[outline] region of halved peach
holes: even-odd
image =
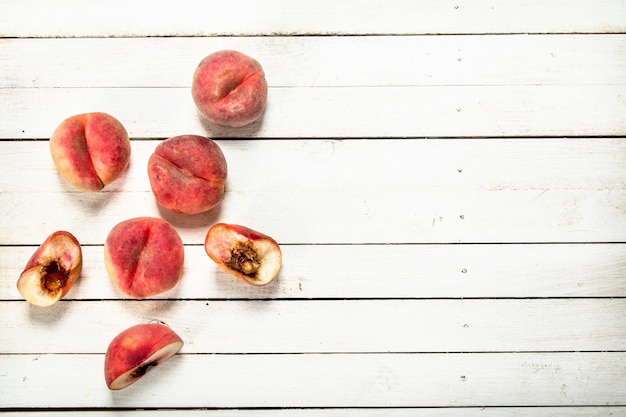
[[[167,360],[177,353],[182,347],[184,343],[178,335],[166,325],[158,323],[147,323],[133,326],[123,331],[114,338],[109,345],[106,352],[104,365],[105,379],[108,389],[117,390],[127,387],[144,376],[150,367],[154,367]]]
[[[17,282],[17,289],[24,298],[33,305],[42,306],[51,306],[65,296],[80,275],[82,268],[82,251],[78,240],[70,233],[66,231],[57,231],[48,236],[33,254],[27,263]]]
[[[209,228],[205,240],[205,249],[208,256],[224,270],[252,285],[260,286],[268,284],[277,276],[282,264],[282,255],[279,244],[269,236],[244,226],[234,224],[218,223]]]

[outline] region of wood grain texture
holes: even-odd
[[[286,140],[236,139],[216,139],[228,162],[229,174],[226,185],[233,192],[292,192],[298,190],[310,192],[324,192],[368,191],[380,187],[382,192],[405,191],[409,193],[418,189],[457,191],[468,188],[485,191],[548,190],[595,190],[618,191],[626,189],[626,138],[593,138],[446,139],[438,140],[417,139],[353,140],[329,139],[320,140],[292,139]],[[3,193],[40,193],[42,189],[55,193],[72,194],[75,190],[63,180],[56,170],[51,158],[48,141],[3,141],[0,153],[0,163],[6,175],[0,178]],[[162,139],[152,140],[131,140],[131,159],[129,168],[115,181],[106,187],[101,194],[144,192],[150,191],[147,170],[148,159]]]
[[[0,325],[3,330],[2,354],[58,354],[103,353],[115,335],[134,324],[158,320],[167,323],[186,343],[182,353],[342,353],[505,352],[621,351],[626,333],[626,301],[621,299],[585,299],[507,300],[381,300],[217,301],[125,301],[62,302],[49,309],[35,308],[23,302],[3,304]]]
[[[623,416],[626,411],[623,406],[594,406],[576,407],[566,406],[562,407],[477,407],[435,408],[424,407],[416,408],[369,407],[365,408],[330,408],[322,409],[318,408],[308,409],[297,408],[243,409],[192,409],[124,410],[109,410],[105,409],[96,411],[83,410],[51,411],[34,411],[4,412],[5,417],[59,417],[80,415],[106,417],[131,417],[160,416],[189,417],[207,416],[218,417],[268,417],[273,416],[312,417],[316,416],[325,417],[377,417],[383,415],[391,417],[484,417],[488,416],[509,417],[550,417],[556,414],[565,417],[614,417]]]
[[[202,134],[213,137],[323,138],[471,137],[585,136],[618,136],[626,133],[623,115],[626,111],[626,84],[616,85],[475,86],[398,86],[386,87],[270,88],[267,109],[260,120],[241,129],[221,128],[208,125],[198,114],[188,88],[80,88],[0,89],[0,106],[11,116],[0,128],[0,138],[7,139],[47,138],[58,124],[69,115],[91,111],[108,112],[123,122],[132,138],[159,138],[189,133]]]
[[[31,407],[121,407],[140,408],[148,403],[152,407],[218,407],[431,407],[437,404],[446,404],[453,407],[514,405],[521,406],[562,406],[617,405],[626,403],[626,371],[623,365],[626,358],[624,353],[592,353],[431,354],[378,354],[360,355],[350,354],[216,355],[177,355],[148,373],[141,382],[119,392],[109,392],[103,378],[103,354],[44,355],[7,355],[0,363],[0,391],[6,393],[3,406],[14,407],[27,404]],[[65,384],[58,384],[58,374],[65,374]],[[46,396],[33,396],[32,392],[46,392]]]
[[[378,140],[342,141],[222,141],[229,168],[226,196],[217,209],[195,216],[178,215],[158,207],[151,192],[145,169],[147,159],[158,142],[133,140],[130,171],[106,193],[78,193],[55,172],[45,141],[7,143],[2,159],[9,175],[3,183],[7,198],[3,210],[13,221],[0,224],[0,241],[5,244],[39,244],[54,228],[70,230],[84,244],[102,244],[109,230],[117,223],[128,218],[145,215],[162,217],[176,226],[186,244],[202,244],[209,226],[218,221],[244,223],[265,231],[283,244],[332,243],[419,243],[620,242],[626,234],[625,152],[623,139],[562,140],[504,140],[493,144],[488,140],[435,141],[402,139],[394,141]],[[20,185],[19,178],[25,167],[19,155],[29,155],[32,164],[26,184]],[[44,200],[48,209],[43,211],[38,202]]]
[[[182,0],[85,2],[81,1],[0,0],[0,283],[0,411],[6,415],[37,416],[81,415],[276,416],[598,417],[626,415],[626,45],[626,3],[552,0],[426,1],[390,0],[290,2],[285,0],[213,2]],[[116,222],[145,215],[159,216],[172,224],[185,241],[185,267],[180,285],[149,300],[129,300],[112,285],[103,264],[103,241]],[[191,133],[216,138],[230,164],[226,197],[216,210],[196,216],[176,215],[156,206],[147,180],[146,161],[157,144],[167,137]],[[89,111],[107,111],[121,120],[132,137],[131,165],[121,178],[99,193],[78,193],[58,175],[49,156],[48,137],[65,117]],[[215,128],[200,118],[190,97],[191,74],[202,57],[217,49],[237,49],[261,61],[270,86],[268,107],[261,121],[242,129]],[[207,229],[217,221],[241,223],[269,234],[281,243],[284,263],[278,279],[266,287],[254,288],[221,271],[207,256],[202,245]],[[112,337],[128,326],[152,320],[162,320],[184,337],[183,351],[124,391],[110,392],[103,381],[103,355]],[[29,257],[48,234],[59,229],[71,230],[83,245],[84,274],[64,300],[49,309],[36,308],[23,301],[14,284]]]
[[[376,36],[321,37],[315,36],[281,37],[140,38],[0,39],[0,63],[6,66],[6,73],[0,81],[0,87],[9,88],[125,88],[190,88],[193,71],[203,57],[216,50],[233,49],[249,54],[262,63],[270,87],[420,86],[487,85],[617,85],[626,83],[626,34],[577,35],[481,35],[424,37],[420,36]],[[35,56],[39,65],[32,65]]]
[[[54,8],[48,8],[45,0],[32,0],[16,2],[4,0],[0,5],[5,12],[0,21],[1,35],[12,37],[140,36],[291,35],[309,34],[326,35],[368,34],[517,33],[545,33],[624,32],[625,25],[622,16],[626,15],[626,6],[622,0],[614,0],[597,3],[557,0],[491,1],[487,3],[477,0],[461,2],[432,0],[415,2],[409,0],[377,1],[347,1],[319,0],[314,3],[273,0],[260,3],[241,0],[226,3],[208,2],[201,5],[192,0],[163,0],[146,3],[142,1],[128,2],[121,0],[86,4],[78,0],[57,1]],[[72,14],[81,18],[68,19]]]
[[[282,245],[283,266],[277,279],[270,285],[258,288],[252,287],[224,272],[208,258],[202,245],[185,246],[185,266],[182,279],[175,288],[153,298],[186,300],[202,298],[207,300],[244,299],[361,299],[498,298],[589,298],[626,297],[626,282],[623,278],[623,272],[626,267],[626,244],[529,244],[515,245],[482,244],[478,245]],[[114,300],[127,298],[111,284],[104,266],[102,246],[83,246],[84,268],[80,278],[66,296],[66,300]],[[31,246],[1,246],[0,251],[0,300],[22,300],[16,288],[16,281],[35,248]]]

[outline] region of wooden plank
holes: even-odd
[[[626,34],[608,35],[528,35],[412,36],[288,37],[146,38],[0,39],[0,67],[3,75],[0,84],[1,88],[40,88],[63,87],[85,88],[104,87],[170,87],[189,88],[194,70],[203,57],[216,50],[235,49],[253,56],[263,65],[269,85],[276,87],[476,85],[529,85],[626,84]]]
[[[461,192],[452,197],[445,191],[419,190],[409,195],[405,192],[381,192],[377,194],[361,192],[311,192],[273,193],[263,192],[229,193],[218,209],[194,216],[175,214],[158,208],[151,193],[110,194],[58,193],[44,192],[37,194],[8,195],[2,204],[4,213],[13,222],[0,224],[0,244],[40,244],[46,236],[56,230],[69,230],[84,244],[101,244],[112,226],[131,217],[146,216],[161,217],[177,229],[186,244],[203,244],[208,228],[217,221],[243,224],[271,235],[281,244],[385,244],[408,243],[593,243],[623,242],[626,234],[625,190],[610,190],[490,191]],[[40,205],[43,200],[56,210],[43,210]],[[415,201],[426,201],[416,207]],[[111,215],[101,215],[104,210]]]
[[[372,353],[556,351],[622,351],[626,333],[626,299],[507,299],[503,300],[373,300],[227,301],[116,301],[62,302],[46,309],[33,307],[25,302],[0,302],[0,326],[3,336],[1,354],[104,353],[109,343],[120,331],[135,324],[158,320],[165,322],[185,340],[184,353]]]
[[[377,140],[300,140],[216,139],[227,160],[229,171],[227,190],[234,192],[306,191],[313,193],[326,192],[368,191],[374,188],[390,191],[446,189],[451,196],[464,189],[491,191],[533,190],[539,192],[550,190],[607,190],[618,191],[626,189],[626,138],[557,138],[426,140],[409,138]],[[3,142],[0,151],[0,165],[3,173],[0,177],[0,188],[6,194],[31,194],[47,190],[54,193],[72,193],[76,191],[60,177],[52,161],[47,141],[16,140]],[[102,193],[151,192],[146,170],[149,158],[161,140],[131,140],[131,164],[119,179],[106,187]]]
[[[175,288],[153,298],[156,299],[263,299],[274,299],[435,298],[626,297],[626,282],[623,278],[626,270],[626,244],[591,244],[487,245],[282,245],[283,264],[279,277],[271,284],[264,287],[252,287],[224,272],[209,260],[202,246],[185,246],[185,267],[182,279]],[[65,299],[76,300],[119,299],[125,297],[111,284],[104,266],[102,246],[83,246],[83,273]],[[16,282],[27,261],[35,250],[33,246],[0,246],[0,300],[22,300],[16,288]]]
[[[7,169],[2,210],[13,221],[0,224],[0,244],[40,244],[48,233],[60,229],[70,230],[83,244],[102,244],[108,230],[118,222],[134,216],[160,216],[177,227],[186,244],[202,244],[209,226],[217,221],[243,223],[272,235],[282,244],[337,243],[420,243],[623,242],[626,235],[624,164],[626,156],[623,139],[569,140],[550,140],[459,141],[398,140],[394,141],[223,141],[230,172],[225,198],[217,209],[195,216],[175,214],[156,206],[145,172],[145,162],[156,142],[133,141],[132,170],[114,186],[112,192],[84,193],[75,191],[56,174],[49,157],[46,142],[21,143],[14,147],[7,143],[2,158]],[[30,172],[27,181],[15,181],[23,177],[22,172]],[[41,201],[46,201],[47,210],[41,210]],[[581,165],[595,173],[589,176]]]
[[[418,190],[410,194],[398,191],[373,193],[349,191],[343,192],[230,192],[218,209],[194,216],[177,214],[158,208],[150,192],[86,194],[70,193],[8,194],[3,206],[4,213],[13,222],[0,224],[0,244],[40,244],[46,236],[56,230],[69,230],[84,244],[101,244],[112,226],[131,217],[146,216],[161,217],[175,227],[186,244],[203,244],[208,228],[217,221],[243,224],[271,235],[281,244],[356,244],[443,243],[596,243],[623,242],[626,231],[624,205],[626,190],[552,190],[548,192],[532,190],[495,191],[467,190],[451,197],[449,191],[433,190]],[[46,201],[47,209],[42,210],[41,201]],[[416,200],[425,202],[415,206]]]
[[[113,410],[103,409],[96,410],[36,411],[2,412],[5,417],[60,417],[78,415],[105,417],[133,417],[156,416],[189,417],[205,416],[220,417],[270,417],[274,416],[307,417],[377,417],[382,415],[392,417],[487,417],[491,416],[506,417],[551,417],[555,415],[563,417],[615,417],[624,416],[626,412],[625,407],[619,406],[551,407],[534,407],[466,407],[444,408],[317,408],[310,409],[294,408],[250,409],[199,409],[121,410],[117,409]]]
[[[103,355],[3,355],[0,361],[0,391],[4,393],[3,406],[32,408],[43,407],[147,407],[214,408],[271,407],[382,407],[549,406],[622,405],[626,403],[626,372],[623,367],[626,353],[597,352],[592,353],[433,354],[306,355],[197,355],[179,354],[148,373],[143,380],[124,390],[112,393],[107,389],[102,376]],[[59,375],[64,375],[63,384],[59,384]]]
[[[557,0],[547,2],[539,0],[481,2],[477,0],[460,2],[435,0],[415,2],[409,0],[377,1],[346,1],[318,0],[314,2],[291,2],[284,0],[265,1],[261,4],[253,1],[238,0],[220,4],[212,2],[203,6],[191,0],[136,2],[129,3],[121,0],[115,0],[100,4],[86,3],[76,0],[57,1],[54,8],[49,8],[44,0],[15,1],[3,0],[0,6],[3,11],[0,20],[1,35],[6,37],[141,36],[285,35],[314,34],[330,35],[341,34],[430,34],[453,33],[540,33],[623,32],[626,27],[622,18],[626,13],[626,5],[620,0],[597,3]],[[68,19],[69,15],[81,17]]]
[[[47,138],[60,121],[73,114],[91,111],[102,111],[110,113],[125,123],[130,135],[136,138],[160,138],[183,133],[203,133],[213,137],[328,138],[398,137],[539,136],[617,136],[626,134],[626,85],[541,85],[535,86],[444,86],[289,88],[270,88],[267,108],[261,120],[241,129],[211,127],[200,118],[188,88],[80,88],[0,89],[0,108],[10,116],[0,127],[0,138],[8,139],[29,138]]]
[[[47,416],[73,410],[97,413],[192,415],[312,415],[571,416],[625,415],[626,265],[626,70],[626,1],[597,3],[531,0],[442,1],[250,2],[199,5],[188,0],[87,5],[76,0],[60,0],[53,11],[43,0],[0,1],[0,209],[5,220],[0,225],[0,410]],[[173,223],[186,242],[186,267],[182,283],[156,300],[128,302],[112,286],[102,265],[102,241],[114,223],[134,215],[157,215]],[[226,200],[216,211],[198,216],[175,216],[155,206],[145,175],[147,157],[160,139],[180,133],[198,133],[220,138],[231,168]],[[63,183],[50,162],[46,140],[60,120],[75,112],[107,110],[125,122],[134,140],[132,168],[102,194],[80,194]],[[189,95],[190,72],[205,53],[225,47],[245,50],[261,60],[270,75],[270,105],[263,121],[242,130],[214,129],[199,119]],[[203,234],[214,221],[242,222],[274,235],[283,245],[286,265],[272,286],[253,289],[219,270],[202,251]],[[182,353],[127,390],[111,394],[101,378],[104,347],[122,327],[151,319],[166,320],[187,341]],[[84,244],[85,274],[66,300],[47,310],[23,302],[14,285],[27,258],[47,234],[62,227],[74,231]],[[545,138],[575,136],[575,140]]]

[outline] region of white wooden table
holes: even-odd
[[[222,1],[72,1],[2,0],[0,10],[0,410],[28,416],[64,415],[75,409],[87,415],[246,416],[626,416],[626,1],[503,0],[483,1]],[[103,242],[110,228],[124,219],[145,215],[164,218],[178,230],[185,244],[185,271],[179,286],[145,302],[124,298],[111,284],[103,265]],[[216,138],[230,164],[226,195],[220,207],[197,216],[175,215],[157,207],[149,187],[145,163],[154,148],[162,139],[187,132]],[[98,193],[77,192],[56,173],[46,141],[61,119],[88,111],[106,111],[121,120],[132,137],[131,166],[122,178]],[[242,129],[217,129],[201,120],[190,96],[191,74],[202,57],[221,49],[237,49],[262,63],[270,86],[267,110],[261,122]],[[281,243],[285,263],[277,280],[268,287],[253,288],[218,270],[202,249],[206,230],[217,221],[240,223],[268,233]],[[103,355],[111,339],[125,327],[161,319],[186,341],[180,353],[123,391],[109,392],[103,378]],[[83,275],[64,300],[49,308],[34,308],[22,299],[14,284],[33,250],[54,230],[71,230],[83,246]]]

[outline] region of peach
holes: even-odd
[[[264,234],[244,226],[224,223],[217,223],[210,228],[205,239],[205,249],[209,257],[224,270],[250,284],[260,286],[268,284],[277,276],[282,264],[282,255],[278,243],[272,238]]]
[[[99,191],[119,177],[129,164],[131,150],[129,137],[123,125],[111,115],[99,112],[93,112],[72,116],[66,119],[56,128],[51,136],[49,145],[52,158],[59,173],[73,186],[84,191]]]
[[[182,277],[184,258],[184,248],[180,236],[170,224],[159,218],[147,217],[137,217],[119,223],[112,228],[105,241],[104,248],[105,267],[111,280],[120,291],[129,296],[136,299],[141,299],[162,293],[174,287]]]
[[[71,233],[64,231],[57,231],[48,236],[33,254],[27,263],[17,282],[18,291],[27,301],[34,305],[46,307],[54,304],[65,296],[80,275],[82,268],[82,252],[80,244]]]
[[[149,368],[157,366],[175,355],[182,347],[184,343],[180,337],[166,325],[158,323],[148,323],[133,326],[121,332],[110,342],[105,355],[104,365],[105,381],[110,390],[119,390],[132,384],[144,376]]]
[[[216,206],[223,198],[227,173],[227,163],[218,143],[206,137],[194,135],[181,135],[164,140],[155,149],[148,162],[148,175],[152,191],[158,203],[162,206],[175,212],[190,214],[195,214],[207,211]]]
[[[228,127],[240,127],[250,124],[258,119],[262,114],[266,106],[268,88],[264,72],[258,61],[240,52],[231,50],[222,50],[209,55],[200,62],[194,73],[192,81],[192,97],[200,113],[212,123]]]

